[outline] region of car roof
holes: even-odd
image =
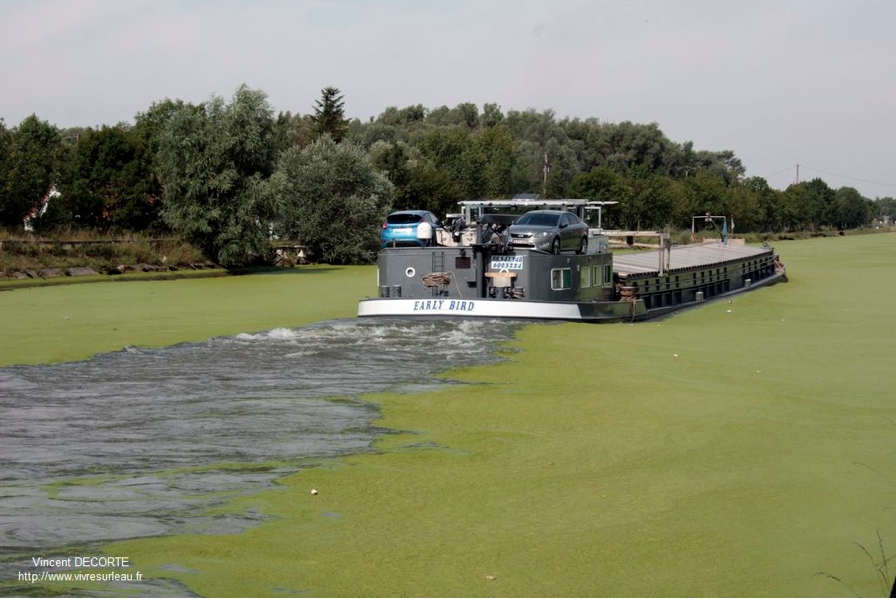
[[[431,213],[431,211],[423,210],[402,210],[400,211],[395,211],[389,214],[391,215],[402,214],[406,214],[423,215]]]

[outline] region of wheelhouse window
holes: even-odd
[[[612,266],[608,264],[603,266],[604,272],[604,276],[602,282],[604,284],[611,284],[613,280],[612,277]]]
[[[562,290],[571,289],[572,285],[571,268],[562,268],[560,269],[552,269],[551,274],[551,282],[552,290]]]

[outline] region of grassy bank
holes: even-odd
[[[30,235],[13,234],[0,229],[0,282],[6,279],[16,279],[16,275],[32,279],[49,278],[41,274],[45,270],[64,272],[69,267],[89,268],[101,273],[120,272],[119,267],[151,265],[164,269],[169,267],[188,269],[193,265],[207,266],[208,260],[196,247],[176,237],[153,237],[140,234],[104,235],[86,231],[62,231],[52,237],[38,237]]]
[[[810,596],[885,595],[890,589],[858,544],[879,560],[878,533],[888,557],[896,552],[896,529],[888,512],[894,504],[896,429],[892,420],[892,343],[896,329],[890,307],[896,292],[896,267],[891,262],[896,235],[821,239],[777,244],[790,273],[790,282],[654,322],[612,325],[532,325],[523,329],[504,363],[449,374],[464,384],[435,393],[373,396],[383,415],[377,425],[409,432],[380,439],[381,454],[351,457],[288,477],[281,489],[238,501],[229,511],[259,510],[273,518],[253,530],[234,536],[178,536],[121,542],[104,548],[107,555],[127,555],[146,576],[177,578],[205,596]],[[354,314],[354,300],[373,288],[371,269],[360,291],[343,289],[351,269],[306,278],[322,282],[314,294],[295,295],[308,282],[290,275],[264,311],[267,322],[278,321],[271,307],[291,300],[289,325],[316,317],[323,296],[331,313]],[[235,299],[229,309],[207,311],[204,328],[220,334],[257,328],[233,321],[251,311]],[[218,289],[207,289],[191,304],[170,295],[171,317],[205,308],[198,298],[222,295]],[[46,290],[33,290],[35,297],[17,309],[26,311]],[[147,284],[152,293],[178,281]],[[162,344],[149,326],[137,332]],[[187,282],[207,286],[228,279]],[[195,329],[178,341],[203,335]]]

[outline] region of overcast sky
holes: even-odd
[[[165,97],[198,103],[216,95],[229,99],[240,84],[264,91],[275,111],[310,114],[322,88],[333,85],[343,92],[347,117],[368,120],[390,106],[452,107],[463,102],[498,104],[504,110],[553,110],[557,117],[596,118],[603,122],[655,123],[675,142],[693,141],[697,150],[733,150],[746,166],[748,176],[762,176],[780,190],[795,181],[821,177],[832,187],[853,186],[869,198],[896,196],[896,0],[642,0],[0,0],[0,118],[11,128],[33,113],[58,127],[110,125],[127,121]]]

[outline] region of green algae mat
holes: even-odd
[[[204,596],[460,596],[464,597],[663,596],[887,596],[896,570],[896,526],[892,514],[896,501],[896,428],[892,374],[896,328],[892,307],[896,295],[895,236],[891,234],[822,239],[777,244],[791,281],[651,322],[612,325],[534,324],[522,329],[500,363],[445,374],[457,384],[428,393],[368,397],[383,413],[376,425],[399,432],[379,438],[377,454],[347,457],[282,479],[280,488],[236,501],[225,512],[259,511],[269,517],[262,525],[238,535],[157,537],[116,543],[102,549],[107,556],[127,556],[146,577],[177,579]],[[315,292],[299,298],[293,290],[308,285],[299,277],[281,276],[290,292],[268,288],[269,307],[259,297],[253,327],[287,326],[332,315],[352,316],[355,299],[371,291],[373,271],[360,269],[363,289],[350,289],[345,270],[313,275]],[[127,319],[95,317],[94,326],[138,328],[111,344],[171,343],[181,323],[189,333],[176,341],[249,329],[233,308],[205,309],[203,294],[226,295],[219,289],[189,292],[192,304],[171,295],[165,336],[129,312]],[[39,298],[57,290],[37,290],[24,306],[55,311],[59,347],[79,344],[65,328],[63,308]],[[35,350],[4,351],[6,363],[54,359],[57,354]],[[186,324],[202,310],[210,322],[188,328]],[[161,295],[165,282],[156,282],[139,293]],[[4,332],[19,321],[4,314]],[[98,294],[85,303],[105,302]]]
[[[375,292],[375,267],[342,267],[311,266],[251,275],[158,281],[115,281],[0,291],[0,328],[2,339],[15,341],[0,345],[0,364],[35,364],[85,359],[97,353],[120,350],[126,346],[160,347],[185,342],[206,340],[211,337],[302,325],[332,318],[342,318],[356,314],[358,298]]]

